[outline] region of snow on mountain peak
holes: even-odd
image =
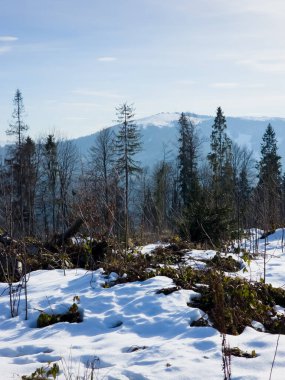
[[[181,114],[180,112],[162,112],[157,114],[136,120],[137,125],[142,127],[143,128],[147,128],[148,126],[163,127],[171,127],[176,126]],[[193,124],[197,125],[206,120],[211,119],[211,117],[198,115],[192,113],[186,112],[185,115],[189,117],[189,118]]]

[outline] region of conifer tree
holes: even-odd
[[[28,130],[28,127],[24,122],[23,118],[24,114],[24,110],[23,97],[21,91],[17,89],[13,100],[14,108],[14,110],[12,114],[13,122],[9,124],[9,128],[5,131],[7,135],[15,136],[16,138],[16,143],[20,146],[23,140],[24,136],[24,132]]]
[[[45,221],[44,220],[46,234],[49,235],[50,231],[50,223],[52,227],[52,233],[55,234],[56,230],[56,213],[57,205],[56,198],[57,200],[58,178],[58,144],[55,139],[54,135],[50,134],[46,138],[43,145],[43,151],[44,187],[44,208],[45,212],[43,213]]]
[[[277,141],[275,133],[273,128],[270,123],[267,127],[262,139],[261,150],[261,159],[259,162],[259,183],[264,183],[269,178],[272,183],[279,184],[280,180],[281,172],[281,157],[277,153],[278,150],[277,145]]]
[[[250,227],[249,222],[249,215],[251,203],[252,187],[250,186],[247,165],[243,164],[237,178],[235,178],[235,220],[237,228],[237,234],[238,248],[240,249],[241,238],[245,229]]]
[[[21,149],[23,173],[24,174],[23,179],[22,188],[23,186],[23,207],[24,229],[25,233],[29,236],[34,235],[35,231],[35,201],[36,189],[38,177],[38,161],[37,148],[35,142],[28,136],[22,144],[22,149]]]
[[[209,161],[212,171],[213,181],[214,195],[216,206],[219,206],[224,203],[224,199],[221,199],[226,185],[231,186],[231,177],[232,173],[231,162],[231,147],[232,143],[226,132],[227,127],[226,122],[225,116],[223,114],[221,107],[218,107],[216,116],[212,127],[212,131],[210,140],[211,152],[208,156]]]
[[[199,142],[197,134],[195,132],[195,128],[191,121],[188,119],[184,113],[182,113],[178,122],[179,124],[179,152],[178,156],[179,174],[179,179],[181,194],[182,202],[185,207],[195,200],[199,186],[198,179],[198,168],[197,170],[198,150]]]
[[[9,124],[9,128],[6,130],[6,134],[11,136],[15,136],[16,140],[15,147],[10,148],[10,155],[9,160],[14,171],[14,173],[12,176],[12,180],[14,183],[12,187],[15,188],[13,203],[13,211],[12,213],[15,217],[15,225],[18,235],[23,234],[24,230],[24,213],[23,190],[24,177],[25,175],[23,168],[23,157],[22,146],[24,142],[24,132],[28,130],[28,126],[24,122],[24,109],[23,98],[20,90],[17,89],[13,100],[14,108],[12,115],[13,121]]]
[[[134,107],[125,103],[117,107],[117,120],[120,126],[115,141],[115,148],[117,155],[117,167],[118,173],[124,178],[124,214],[125,224],[124,228],[125,248],[127,249],[128,245],[129,225],[129,193],[130,177],[141,170],[139,162],[135,160],[134,156],[142,149],[141,136],[137,127],[134,121]]]
[[[212,192],[211,197],[214,203],[209,207],[210,213],[207,219],[209,231],[207,231],[208,235],[210,236],[215,234],[216,241],[227,240],[230,236],[232,228],[233,218],[234,187],[232,161],[232,143],[226,132],[227,127],[225,117],[223,114],[221,107],[218,107],[217,112],[212,129],[210,140],[211,152],[207,155],[212,173]],[[214,236],[211,237],[214,241]]]
[[[179,119],[179,147],[178,162],[179,174],[180,196],[182,203],[182,209],[180,227],[182,235],[186,238],[191,237],[192,240],[196,240],[197,234],[194,230],[197,231],[196,221],[198,216],[197,214],[200,197],[200,187],[198,175],[198,153],[200,142],[195,130],[195,127],[183,112]]]
[[[273,128],[270,123],[267,127],[262,139],[261,150],[261,158],[258,165],[259,172],[258,175],[258,190],[260,205],[262,208],[263,228],[275,229],[280,221],[281,211],[281,203],[280,205],[282,183],[281,174],[281,158],[278,154],[277,140]]]
[[[281,206],[282,204],[281,217],[282,224],[284,227],[285,215],[285,173],[283,173],[281,181]],[[284,232],[284,228],[283,226],[283,230]]]
[[[168,223],[170,219],[171,199],[171,177],[173,176],[171,164],[167,162],[164,157],[162,161],[157,164],[154,170],[153,177],[153,194],[155,209],[155,223],[159,236],[161,235],[162,231],[168,228]]]

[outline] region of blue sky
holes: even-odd
[[[285,2],[280,0],[61,0],[0,0],[0,143],[8,140],[5,134],[13,109],[12,99],[17,88],[22,91],[26,112],[25,119],[30,128],[29,134],[34,138],[56,130],[66,138],[89,134],[113,123],[116,118],[115,107],[124,101],[135,104],[137,118],[161,112],[186,111],[214,115],[217,106],[221,105],[226,115],[248,115],[285,116]]]

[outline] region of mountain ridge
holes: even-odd
[[[134,120],[141,132],[143,145],[143,151],[137,154],[137,158],[143,166],[153,167],[156,163],[160,161],[165,157],[170,160],[177,156],[178,146],[178,122],[181,112],[162,112],[138,119]],[[232,140],[241,146],[245,146],[253,151],[254,158],[258,160],[263,135],[268,124],[271,123],[276,133],[280,156],[285,150],[285,118],[279,117],[257,116],[227,116],[226,119],[228,128],[227,133]],[[204,142],[201,151],[201,157],[205,156],[210,150],[210,146],[209,142],[211,131],[215,116],[209,115],[202,115],[191,112],[184,112],[196,126],[198,135],[202,138]],[[86,157],[90,148],[94,144],[96,137],[100,131],[97,131],[91,134],[71,139],[78,148],[82,156]],[[107,127],[115,132],[119,128],[118,123]],[[0,147],[0,154],[3,158],[5,154],[5,147]],[[282,162],[285,164],[285,154]]]
[[[177,155],[178,145],[178,122],[181,112],[162,112],[157,114],[134,120],[141,132],[144,150],[137,155],[138,160],[141,161],[142,165],[151,167],[156,163],[162,160],[165,155],[168,159],[172,159]],[[259,117],[249,116],[240,117],[236,116],[230,116],[226,118],[228,128],[227,131],[230,138],[239,145],[244,146],[253,151],[254,158],[258,159],[262,137],[268,124],[271,123],[276,133],[280,156],[285,150],[285,118],[277,117],[269,117],[263,116]],[[201,150],[202,155],[208,153],[210,149],[209,141],[212,127],[215,116],[207,115],[201,115],[190,112],[184,112],[196,126],[198,135],[205,141]],[[73,140],[83,154],[87,152],[94,143],[98,131],[92,134],[74,139]],[[118,125],[107,127],[116,131]]]

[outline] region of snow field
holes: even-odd
[[[31,373],[48,362],[59,362],[60,368],[62,358],[75,373],[84,371],[84,363],[98,357],[96,379],[119,380],[154,380],[158,379],[191,380],[218,380],[223,379],[221,349],[221,337],[218,331],[211,327],[190,327],[191,322],[200,318],[204,314],[201,310],[186,306],[191,298],[198,295],[194,291],[182,289],[169,295],[156,294],[157,290],[173,286],[172,279],[160,276],[141,282],[127,283],[108,288],[101,287],[105,282],[116,279],[116,274],[111,274],[107,280],[101,269],[91,273],[81,269],[66,271],[66,277],[62,270],[32,272],[28,284],[28,301],[29,317],[28,322],[24,320],[24,301],[20,303],[19,317],[10,318],[9,301],[6,284],[0,284],[0,376],[0,380],[20,379],[22,375]],[[258,356],[253,359],[232,357],[232,380],[268,380],[277,340],[277,335],[259,332],[248,326],[240,336],[226,336],[231,347],[236,347],[249,352],[255,350]],[[285,255],[282,251],[280,230],[268,238],[267,251],[267,275],[266,280],[276,286],[285,285]],[[49,313],[65,312],[73,302],[73,296],[80,296],[79,307],[83,314],[83,322],[76,324],[63,322],[40,329],[35,326],[41,309]],[[272,380],[283,380],[285,376],[285,337],[281,335],[272,376]],[[251,262],[247,272],[240,271],[239,275],[259,279],[263,271],[263,257]],[[214,256],[214,251],[195,251],[191,253],[196,259]],[[260,254],[264,248],[264,241],[259,240]],[[144,253],[150,252],[153,247],[144,247]],[[61,372],[59,379],[66,379]]]

